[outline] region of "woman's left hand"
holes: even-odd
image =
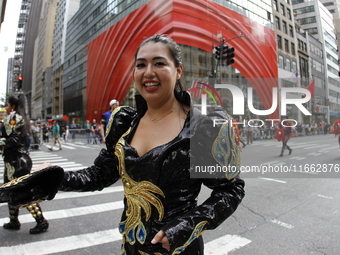
[[[170,250],[170,245],[168,239],[165,234],[164,231],[160,230],[154,237],[152,241],[150,242],[153,244],[162,243],[162,247],[168,250],[169,252]]]

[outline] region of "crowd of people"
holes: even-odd
[[[110,101],[110,109],[102,115],[101,121],[97,123],[96,119],[91,120],[86,120],[83,125],[72,120],[70,126],[64,121],[57,121],[60,130],[58,136],[59,140],[53,141],[53,122],[30,121],[30,130],[29,135],[30,145],[29,150],[38,150],[41,142],[46,143],[54,142],[68,144],[71,134],[71,141],[75,142],[78,133],[78,138],[85,139],[87,144],[105,144],[105,137],[104,135],[108,121],[113,110],[119,106],[119,102],[115,99]],[[245,122],[241,121],[237,115],[235,118],[236,122],[241,122],[238,126],[240,137],[240,142],[244,148],[247,144],[252,144],[254,140],[275,139],[275,132],[280,128],[278,123],[274,123],[268,122],[261,126],[262,122],[252,122],[251,125],[248,125],[249,116],[244,117]],[[331,134],[334,128],[332,124],[322,121],[315,123],[298,123],[296,126],[292,128],[292,136],[306,136],[324,134]],[[2,124],[0,121],[0,127]]]
[[[240,132],[241,137],[243,141],[247,140],[247,144],[252,143],[253,140],[275,139],[275,132],[280,128],[278,123],[273,123],[273,124],[269,122],[261,126],[261,122],[255,122],[251,124],[251,126],[247,125],[247,120],[244,125],[240,124],[238,128],[244,132]],[[318,122],[320,123],[299,123],[294,127],[292,129],[292,136],[304,136],[324,134],[331,134],[334,128],[333,125],[323,121]],[[240,119],[237,117],[238,121]]]

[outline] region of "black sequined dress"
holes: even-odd
[[[202,116],[199,110],[191,108],[183,128],[177,137],[165,144],[152,149],[142,156],[138,155],[136,150],[129,145],[139,121],[146,111],[147,107],[144,99],[137,95],[137,110],[129,107],[120,107],[113,112],[110,119],[106,140],[107,149],[103,149],[92,167],[74,172],[65,172],[65,177],[60,190],[88,191],[99,190],[112,184],[121,178],[124,189],[124,209],[121,221],[119,225],[119,230],[123,237],[121,253],[131,255],[187,254],[194,255],[203,254],[203,241],[201,235],[205,230],[214,229],[233,213],[244,196],[244,181],[239,178],[239,167],[240,163],[239,150],[236,144],[233,129],[229,124],[213,128],[213,119],[219,118],[230,119],[223,111],[217,111],[210,116]],[[220,165],[234,165],[237,171],[223,173],[223,178],[218,178],[210,173],[203,173],[193,178],[191,174],[196,165],[201,166],[205,164],[213,166]],[[170,252],[162,248],[161,244],[150,244],[154,236],[160,230],[164,231],[170,243],[171,248]],[[197,200],[202,184],[212,189],[211,196],[201,205],[197,205]],[[190,96],[183,94],[183,103],[190,105]]]
[[[29,145],[29,140],[28,135],[23,133],[25,122],[21,115],[20,115],[15,112],[11,112],[10,115],[6,116],[3,122],[4,124],[2,127],[1,134],[0,145],[2,149],[2,154],[4,162],[5,169],[4,174],[4,184],[14,179],[27,174],[30,173],[32,166],[32,161],[29,155],[28,149]]]

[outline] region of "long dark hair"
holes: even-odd
[[[137,50],[135,56],[135,61],[136,61],[138,53],[141,47],[145,45],[146,43],[151,42],[157,43],[159,42],[164,44],[167,46],[171,56],[173,57],[175,65],[175,67],[178,67],[182,65],[182,53],[180,48],[178,44],[172,40],[172,38],[157,34],[144,40],[140,45]],[[181,98],[183,95],[182,91],[186,91],[180,80],[179,78],[176,82],[174,92],[175,96],[177,100],[182,101]]]
[[[22,135],[26,135],[30,130],[30,124],[27,117],[25,106],[26,102],[25,100],[25,96],[22,94],[21,94],[17,97],[13,96],[9,97],[7,101],[10,105],[15,107],[14,109],[16,112],[17,113],[23,117],[24,121],[24,127],[22,133]]]

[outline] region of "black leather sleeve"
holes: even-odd
[[[110,153],[105,149],[102,149],[99,155],[94,162],[93,166],[77,171],[64,171],[64,178],[60,187],[59,190],[66,191],[92,191],[101,190],[105,187],[109,186],[116,182],[119,178],[119,176],[116,165],[116,159],[114,154]]]
[[[64,178],[60,187],[59,190],[66,191],[93,191],[100,190],[113,184],[119,179],[119,173],[117,167],[117,159],[114,153],[116,144],[119,138],[127,131],[131,124],[131,122],[135,115],[135,110],[130,107],[118,107],[111,115],[109,123],[107,128],[106,143],[107,148],[100,151],[99,155],[95,160],[93,166],[77,171],[64,172]]]

